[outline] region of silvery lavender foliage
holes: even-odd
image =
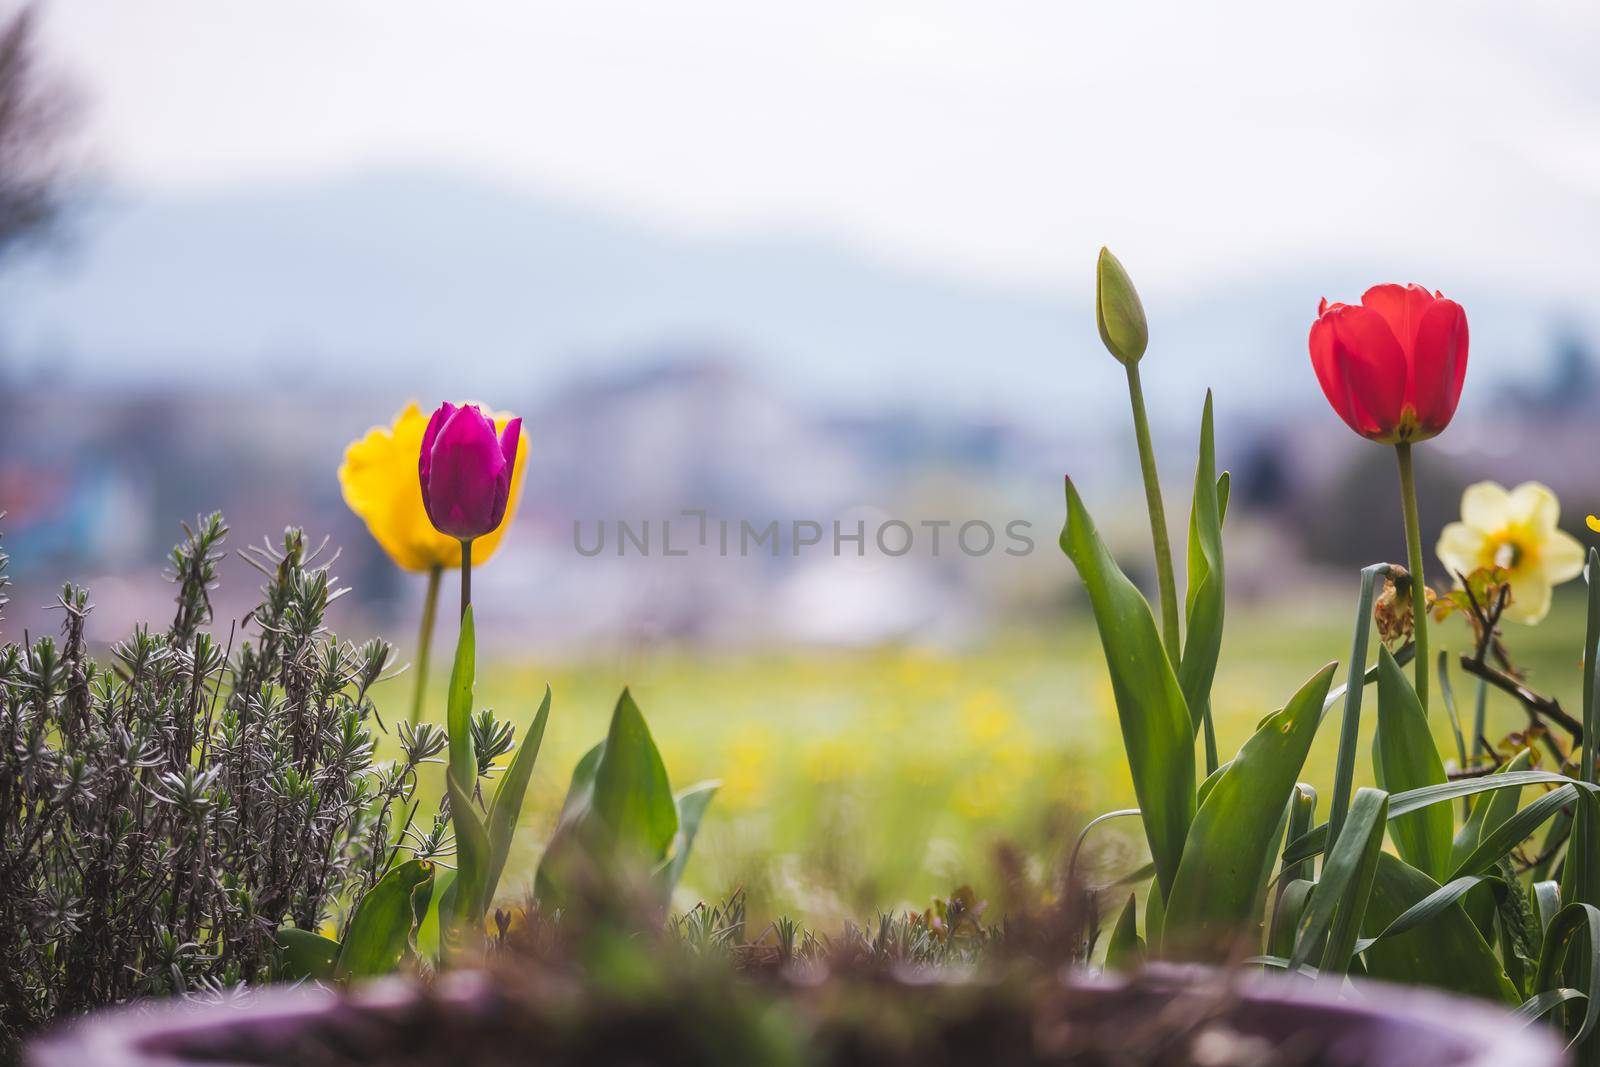
[[[405,809],[415,787],[415,769],[443,744],[437,730],[406,733],[397,765],[374,766],[370,689],[390,663],[391,647],[379,640],[353,647],[324,630],[324,611],[342,592],[299,530],[288,530],[280,542],[241,553],[266,577],[260,603],[239,626],[213,634],[211,596],[226,526],[215,514],[190,528],[170,559],[178,594],[176,615],[164,632],[141,625],[101,663],[91,659],[83,637],[90,596],[73,585],[61,590],[61,635],[0,646],[0,1058],[23,1036],[59,1016],[122,1000],[271,980],[279,964],[274,932],[285,923],[313,929],[344,914],[392,860],[400,836],[388,809]]]

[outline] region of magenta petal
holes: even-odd
[[[456,413],[457,407],[446,400],[431,416],[423,436],[418,461],[419,479],[424,506],[431,520],[433,516],[430,500],[430,479],[431,459],[434,443],[445,422]]]
[[[442,533],[465,540],[480,536],[496,528],[504,510],[500,485],[508,467],[492,422],[475,406],[468,405],[459,409],[440,426],[432,446],[426,497],[430,501],[429,516]]]

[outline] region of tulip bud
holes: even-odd
[[[1142,357],[1148,344],[1148,327],[1142,304],[1133,283],[1121,263],[1108,249],[1102,247],[1097,264],[1096,289],[1096,314],[1099,333],[1107,349],[1124,365],[1135,365]]]
[[[475,405],[457,407],[447,402],[434,412],[424,434],[417,464],[424,507],[436,530],[465,542],[494,531],[505,517],[522,420],[513,418],[498,437],[492,420]]]

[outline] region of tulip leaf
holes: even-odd
[[[413,893],[433,878],[432,862],[414,859],[394,866],[366,893],[351,919],[334,966],[334,976],[342,980],[386,974],[394,970],[411,946],[414,926]]]
[[[1578,792],[1575,786],[1569,785],[1540,795],[1536,800],[1512,814],[1480,838],[1473,850],[1462,858],[1451,873],[1456,876],[1484,873],[1494,866],[1543,823],[1561,812],[1563,808],[1577,800]]]
[[[1299,921],[1288,969],[1298,971],[1322,947],[1320,971],[1342,976],[1348,970],[1360,924],[1367,909],[1387,818],[1388,796],[1379,789],[1362,788],[1352,800],[1347,819]]]
[[[1105,970],[1113,972],[1131,972],[1142,964],[1145,953],[1145,944],[1137,932],[1137,904],[1135,895],[1130,893],[1108,942],[1105,960]]]
[[[1147,602],[1118,567],[1101,540],[1070,478],[1066,483],[1067,519],[1060,538],[1061,548],[1072,561],[1087,588],[1106,659],[1131,774],[1162,897],[1169,897],[1195,807],[1194,734],[1190,714]]]
[[[1190,523],[1187,561],[1186,636],[1177,675],[1195,729],[1198,733],[1209,714],[1210,692],[1220,652],[1224,619],[1224,579],[1221,531],[1222,524],[1215,464],[1212,394],[1208,390],[1203,410]],[[1208,768],[1215,768],[1215,757],[1208,758]]]
[[[1365,686],[1376,677],[1377,666],[1370,670],[1363,670],[1368,648],[1377,580],[1388,573],[1388,564],[1374,564],[1362,569],[1355,625],[1353,629],[1352,648],[1344,694],[1345,705],[1336,757],[1335,774],[1329,814],[1330,838],[1337,839],[1350,802],[1353,788],[1360,724],[1360,712]]]
[[[1400,983],[1426,985],[1515,1005],[1521,999],[1494,952],[1459,902],[1452,902],[1432,914],[1425,923],[1375,942],[1364,954],[1368,976]],[[1380,935],[1409,909],[1441,890],[1438,882],[1395,856],[1381,854],[1363,929],[1369,938]]]
[[[665,892],[670,895],[677,886],[687,865],[700,825],[713,797],[721,785],[720,781],[708,781],[687,788],[676,795],[675,801],[678,817],[678,826],[669,855],[660,868],[660,876]]]
[[[286,927],[277,931],[276,938],[282,956],[283,978],[294,981],[309,980],[325,981],[331,979],[341,946],[339,942],[312,931],[291,927]]]
[[[1391,798],[1389,817],[1393,818],[1452,800],[1494,790],[1520,788],[1531,785],[1571,785],[1577,790],[1580,801],[1600,788],[1556,772],[1531,770],[1471,778],[1407,791]],[[1323,823],[1290,844],[1285,849],[1285,862],[1294,863],[1313,857],[1324,850],[1328,833],[1328,824]]]
[[[1463,861],[1476,850],[1486,833],[1491,833],[1515,813],[1520,803],[1522,788],[1513,788],[1481,795],[1473,805],[1466,821],[1456,833],[1452,844],[1450,869],[1459,871]],[[1525,748],[1501,766],[1493,773],[1510,773],[1529,770],[1533,756],[1530,749]]]
[[[1569,1048],[1585,1043],[1591,1036],[1600,1017],[1600,909],[1591,904],[1576,902],[1563,907],[1548,924],[1535,980],[1536,991],[1541,993],[1564,987],[1563,973],[1568,967],[1587,975],[1586,990],[1587,1002],[1583,1016],[1569,1043]],[[1581,955],[1572,950],[1580,943],[1582,947]],[[1586,1048],[1584,1062],[1588,1062],[1590,1049]]]
[[[1411,683],[1386,648],[1379,647],[1378,722],[1372,749],[1375,781],[1392,795],[1419,788],[1446,783],[1448,780],[1428,726],[1426,716]],[[1451,867],[1453,816],[1447,806],[1438,805],[1391,819],[1390,833],[1399,855],[1414,867],[1435,879],[1446,877]]]
[[[490,853],[485,892],[486,902],[491,902],[503,871],[518,822],[525,795],[543,739],[552,699],[551,689],[547,684],[541,703],[527,732],[499,783],[489,810],[487,825]]]
[[[446,774],[446,781],[452,820],[455,831],[457,862],[457,877],[447,891],[440,917],[447,932],[456,927],[475,927],[481,920],[489,903],[486,897],[491,848],[485,828],[475,812],[471,800],[452,774]]]
[[[535,885],[539,901],[559,904],[569,880],[587,870],[601,869],[619,863],[655,869],[663,862],[680,829],[678,810],[661,757],[630,691],[624,690],[614,710],[607,738],[584,756],[575,769],[558,826],[542,858]],[[703,804],[695,814],[703,814]]]
[[[477,762],[471,730],[471,722],[475,677],[475,632],[472,607],[468,606],[462,616],[458,641],[447,696],[447,730],[449,750],[448,776],[454,777],[464,793],[470,796],[475,786],[477,775]]]
[[[1268,938],[1268,954],[1287,960],[1293,952],[1294,938],[1316,883],[1304,878],[1296,878],[1283,884],[1275,907]]]
[[[1205,954],[1233,944],[1257,922],[1287,807],[1316,732],[1322,704],[1337,664],[1329,664],[1311,678],[1283,708],[1249,739],[1205,799],[1192,822],[1166,910],[1162,945],[1166,952],[1186,955],[1198,950]]]

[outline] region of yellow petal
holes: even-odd
[[[498,547],[515,516],[519,502],[529,445],[527,428],[526,423],[519,437],[516,456],[511,477],[510,490],[505,514],[500,525],[492,532],[474,540],[472,546],[472,559],[475,567],[487,561]],[[497,412],[493,415],[498,433],[502,431],[513,416],[508,413]],[[459,549],[453,566],[459,566]],[[420,482],[418,490],[420,502]]]
[[[1489,480],[1471,485],[1464,491],[1461,506],[1462,521],[1468,526],[1484,533],[1491,533],[1504,527],[1510,519],[1510,496],[1502,486]]]
[[[1436,545],[1436,554],[1454,579],[1457,574],[1468,575],[1485,564],[1487,540],[1483,533],[1462,522],[1454,522],[1445,526]]]
[[[1507,504],[1510,520],[1523,525],[1540,536],[1556,529],[1560,511],[1558,498],[1549,488],[1541,483],[1530,481],[1517,486],[1509,495]]]
[[[1513,576],[1510,584],[1512,591],[1511,600],[1504,613],[1504,617],[1512,621],[1531,624],[1540,621],[1548,612],[1551,601],[1551,584],[1542,571],[1531,568],[1524,573]]]
[[[1600,519],[1593,515],[1586,516],[1586,525],[1593,531],[1600,533]]]
[[[1540,561],[1546,577],[1552,584],[1559,584],[1576,577],[1582,572],[1586,561],[1586,552],[1582,544],[1575,538],[1563,531],[1555,530],[1541,548]]]

